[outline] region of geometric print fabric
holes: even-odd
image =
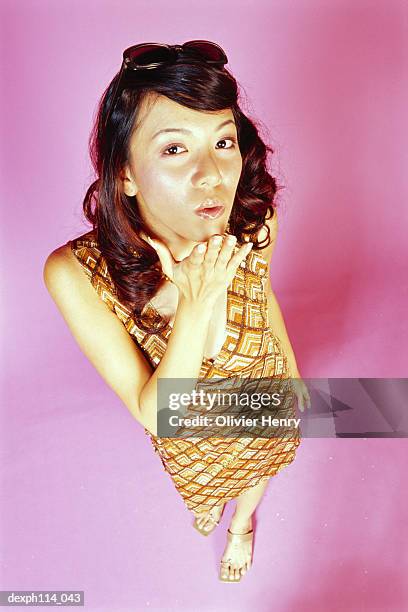
[[[299,431],[291,438],[284,437],[260,438],[253,437],[219,438],[214,437],[198,438],[160,438],[144,429],[161,461],[165,472],[169,475],[188,509],[195,512],[200,512],[235,498],[261,482],[271,477],[293,461],[301,439]],[[260,250],[252,249],[245,260],[239,266],[227,292],[227,333],[223,346],[215,358],[203,358],[199,378],[229,377],[250,378],[272,377],[283,379],[288,378],[289,372],[287,361],[279,340],[269,326],[265,289],[267,265]],[[68,242],[72,251],[78,260],[92,285],[105,304],[116,314],[153,368],[157,367],[165,352],[172,327],[169,323],[161,331],[150,334],[138,327],[131,316],[131,312],[117,299],[115,288],[98,245],[94,231],[92,230]],[[149,302],[143,311],[143,315],[159,314]]]

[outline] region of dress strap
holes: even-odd
[[[94,233],[95,232],[91,231],[70,241],[69,242],[72,251],[84,270],[92,285],[102,299],[112,311],[115,311],[115,299],[116,291],[112,280],[108,271],[106,262],[103,257],[96,241]]]

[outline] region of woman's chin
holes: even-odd
[[[191,239],[198,242],[207,242],[212,236],[217,235],[222,235],[226,233],[227,223],[225,222],[219,222],[219,220],[215,220],[214,222],[210,224],[206,227],[202,228],[202,230],[196,233],[194,238]]]

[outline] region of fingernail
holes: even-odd
[[[200,244],[197,246],[197,250],[198,252],[202,252],[204,251],[206,247],[205,248],[205,244]]]

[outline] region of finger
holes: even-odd
[[[204,264],[213,267],[216,261],[224,238],[220,235],[214,235],[209,239],[207,246],[207,250],[205,255]]]
[[[302,379],[302,385],[301,389],[305,408],[310,408],[311,406],[311,400],[308,387],[307,386]]]
[[[227,266],[228,273],[234,276],[237,269],[240,264],[247,256],[251,250],[253,245],[253,242],[248,242],[239,249],[231,258]]]
[[[224,238],[221,250],[219,252],[215,265],[216,269],[224,269],[231,258],[231,255],[234,249],[236,241],[236,237],[233,235],[229,235]]]
[[[195,267],[201,266],[202,262],[203,262],[207,247],[206,243],[200,243],[195,246],[186,261],[190,266]]]
[[[173,269],[175,261],[171,253],[165,244],[160,241],[151,238],[146,236],[147,241],[155,250],[159,258],[162,268],[163,273],[171,280],[173,277]]]

